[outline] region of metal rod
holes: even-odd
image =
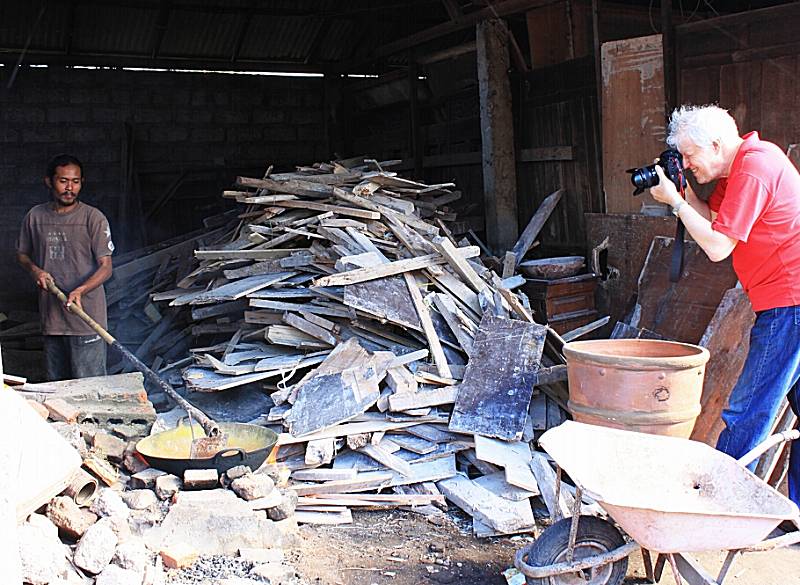
[[[800,438],[800,430],[794,429],[772,435],[737,460],[741,465],[746,466],[755,461],[758,457],[771,448],[785,441],[792,441]]]

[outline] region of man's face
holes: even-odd
[[[723,176],[725,170],[725,166],[719,142],[715,141],[708,147],[700,147],[687,138],[679,142],[679,150],[682,155],[684,168],[691,170],[698,183],[703,184],[708,183]]]
[[[62,207],[69,207],[73,205],[77,202],[79,193],[81,189],[83,180],[80,167],[73,164],[68,164],[56,167],[53,177],[45,177],[45,183],[50,189],[55,202]]]

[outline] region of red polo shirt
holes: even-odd
[[[744,141],[735,157],[728,177],[719,181],[708,202],[710,209],[718,214],[712,225],[713,229],[739,241],[732,254],[734,269],[750,299],[754,310],[759,311],[777,307],[800,305],[800,175],[794,166],[777,145],[760,139],[756,131],[743,136]]]

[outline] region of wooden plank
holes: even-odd
[[[319,468],[315,469],[297,470],[292,473],[291,478],[297,481],[321,481],[344,480],[354,479],[357,475],[356,470],[344,469]]]
[[[328,185],[311,181],[298,179],[293,179],[282,181],[277,181],[270,177],[259,179],[255,179],[241,176],[236,178],[236,185],[239,186],[261,189],[265,189],[279,193],[287,193],[303,197],[311,197],[324,198],[332,195],[332,187]]]
[[[386,467],[407,477],[411,477],[412,473],[410,464],[383,448],[375,445],[367,444],[356,451],[363,453]]]
[[[478,275],[464,258],[473,257],[460,252],[463,248],[456,248],[448,238],[438,237],[433,239],[433,244],[439,253],[446,259],[448,263],[464,280],[477,294],[488,287],[487,283],[482,279]]]
[[[432,356],[435,364],[440,375],[447,378],[452,377],[448,364],[437,333],[434,327],[429,311],[422,298],[416,277],[412,274],[408,273],[404,273],[404,277],[410,293],[412,302],[416,310]]]
[[[242,259],[249,260],[270,260],[284,258],[296,253],[308,252],[308,248],[294,248],[292,249],[256,249],[234,250],[198,250],[194,252],[196,258],[200,260],[225,260],[229,259],[238,260]]]
[[[304,524],[327,525],[332,525],[349,524],[353,522],[352,514],[348,508],[340,512],[315,512],[298,509],[293,516],[296,522]]]
[[[296,396],[292,409],[283,419],[290,433],[296,436],[306,435],[346,421],[364,412],[377,402],[380,394],[378,386],[378,373],[375,364],[376,356],[368,356],[354,338],[336,348],[326,359],[307,381],[301,381],[295,390]],[[339,367],[330,368],[325,365],[343,359],[346,353],[353,354],[354,360],[347,367],[338,371]]]
[[[349,309],[332,306],[308,303],[304,304],[275,301],[264,299],[250,299],[250,306],[256,308],[262,308],[282,312],[286,311],[295,312],[305,312],[344,318],[354,318],[353,314]]]
[[[427,407],[447,404],[451,404],[455,401],[457,390],[456,386],[447,386],[429,390],[422,390],[415,392],[396,393],[388,397],[390,408],[394,411],[404,411]]]
[[[545,198],[529,221],[523,232],[511,250],[514,256],[514,269],[520,263],[538,235],[560,200],[563,193],[563,189],[559,189]],[[511,276],[511,274],[505,274],[505,266],[503,277]]]
[[[535,523],[531,506],[527,500],[521,501],[512,501],[498,496],[481,486],[461,475],[457,475],[451,478],[437,482],[437,486],[447,498],[470,515],[500,532],[513,532],[526,529],[534,529]]]
[[[215,392],[232,388],[273,377],[285,375],[286,371],[282,369],[258,372],[237,376],[222,375],[202,368],[190,367],[184,371],[183,378],[190,389],[201,392]],[[296,364],[297,369],[319,364],[325,357],[319,356],[302,359]]]
[[[403,449],[422,455],[428,454],[434,452],[437,448],[437,444],[421,438],[405,434],[392,434],[390,436],[392,441],[398,445]]]
[[[448,295],[440,293],[435,293],[432,298],[435,306],[455,336],[460,346],[468,355],[471,353],[473,344],[473,337],[469,332],[465,330],[459,318],[460,312],[452,298]],[[463,320],[468,318],[461,313]]]
[[[376,421],[355,422],[342,424],[301,437],[296,437],[288,433],[283,433],[279,434],[277,445],[281,446],[321,439],[344,437],[355,434],[385,431],[401,429],[412,426],[419,425],[419,423],[414,421],[394,422],[386,420],[374,420]]]
[[[539,491],[530,491],[511,484],[506,481],[504,472],[498,472],[479,477],[473,480],[476,484],[481,486],[496,495],[502,498],[513,501],[520,501],[527,500],[532,497],[539,495]]]
[[[704,333],[698,344],[709,350],[710,358],[706,366],[700,403],[701,411],[696,421],[691,438],[715,446],[720,433],[726,426],[720,415],[727,404],[729,396],[743,368],[749,349],[749,333],[755,320],[750,301],[742,288],[734,288],[726,291]]]
[[[403,366],[394,366],[387,369],[387,374],[385,380],[387,386],[393,390],[395,394],[414,393],[418,391],[418,384],[413,374],[408,369]]]
[[[639,279],[639,286],[637,318],[628,324],[634,327],[648,329],[669,339],[692,344],[698,343],[712,318],[726,291],[736,285],[737,279],[730,259],[713,263],[695,242],[687,241],[684,246],[684,266],[682,278],[674,283],[669,280],[669,267],[671,262],[673,238],[655,237],[652,242]]]
[[[380,219],[380,213],[376,211],[371,211],[349,207],[326,204],[304,200],[302,201],[285,201],[274,204],[279,207],[316,210],[326,212],[331,212],[340,215],[365,219]]]
[[[475,440],[475,452],[478,459],[500,466],[505,468],[505,480],[510,484],[537,494],[540,492],[536,479],[529,469],[528,465],[531,459],[530,449],[527,443],[519,441],[510,443],[476,435]]]
[[[285,280],[297,274],[296,272],[281,272],[248,277],[243,279],[228,283],[200,294],[194,297],[189,304],[194,305],[198,305],[237,300],[251,293]]]
[[[446,262],[445,258],[437,254],[432,254],[407,259],[399,260],[373,267],[361,268],[316,279],[313,284],[320,287],[329,286],[338,286],[359,283],[421,269]],[[460,249],[456,255],[459,259],[476,257],[480,255],[480,250],[476,245]]]
[[[293,327],[329,345],[334,346],[338,340],[326,329],[292,313],[285,313],[283,317],[284,322]]]
[[[530,469],[535,477],[540,490],[540,494],[550,513],[550,518],[554,521],[559,518],[571,517],[571,509],[574,499],[570,496],[562,489],[560,492],[560,496],[557,501],[555,488],[556,480],[556,474],[550,465],[546,455],[539,452],[533,451],[531,454]]]
[[[542,353],[547,328],[537,324],[511,320],[486,314],[476,334],[472,353],[464,375],[464,382],[458,386],[458,393],[449,426],[451,430],[470,432],[508,440],[518,440],[522,435],[525,419]]]

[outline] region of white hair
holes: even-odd
[[[683,140],[688,139],[700,148],[709,147],[715,140],[722,143],[734,141],[740,136],[735,119],[726,110],[715,105],[691,106],[684,105],[673,111],[668,128],[667,144],[672,148],[679,149],[679,145]]]

